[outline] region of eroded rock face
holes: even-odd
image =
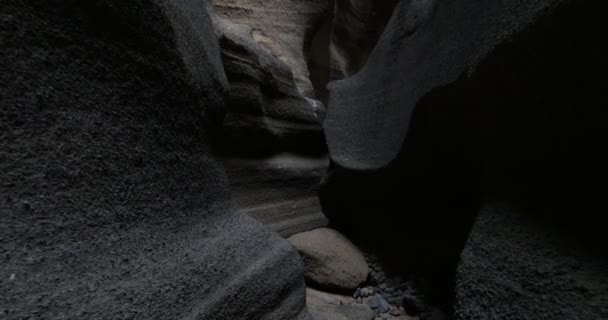
[[[305,274],[307,281],[312,285],[322,288],[345,291],[354,290],[365,281],[369,272],[369,268],[363,255],[356,246],[340,233],[334,230],[326,228],[321,228],[291,236],[288,240],[293,244],[303,258],[306,270]]]
[[[400,1],[383,35],[364,68],[353,77],[330,84],[330,97],[325,128],[332,164],[321,190],[323,208],[330,221],[360,239],[386,249],[385,257],[395,250],[408,250],[408,259],[400,264],[448,283],[483,199],[496,195],[506,196],[509,203],[533,207],[525,212],[547,235],[572,243],[572,239],[584,234],[590,239],[583,247],[604,252],[606,240],[598,229],[597,207],[605,208],[600,192],[593,186],[606,179],[605,157],[597,148],[608,135],[603,124],[608,118],[601,107],[607,84],[594,80],[607,74],[604,51],[596,46],[605,22],[599,13],[605,10],[605,3],[583,4],[576,1],[413,1]],[[533,311],[564,310],[560,297],[576,297],[570,307],[586,319],[602,318],[606,302],[599,293],[585,293],[562,287],[569,292],[542,297],[543,293],[535,292],[529,301],[519,300],[518,317],[529,320],[538,316]],[[483,255],[474,262],[463,262],[468,283],[460,284],[468,290],[499,274],[493,270],[483,270],[478,280],[471,264],[483,262],[503,266],[507,292],[523,283],[516,275],[523,272],[526,257],[514,255],[510,263],[500,263],[504,253],[496,253],[485,260]],[[509,299],[496,299],[502,289],[485,291],[481,287],[477,293],[492,309],[470,303],[463,289],[460,304],[462,318],[498,319],[513,314],[492,311],[509,309]],[[493,223],[490,231],[471,236],[481,242],[493,232],[505,232],[502,244],[505,252],[516,252],[520,242],[531,240],[529,231],[517,232]],[[550,257],[534,251],[532,261],[557,266],[565,259],[564,252]],[[466,249],[478,255],[491,248],[489,244]],[[553,229],[573,225],[573,232],[564,234]],[[584,268],[583,274],[595,279],[593,268]],[[592,264],[606,265],[599,257]]]
[[[213,0],[213,4],[217,13],[220,17],[230,21],[240,26],[246,26],[251,28],[251,33],[255,42],[271,55],[291,67],[298,90],[305,97],[314,98],[314,92],[309,79],[306,56],[310,39],[314,30],[328,7],[329,2],[325,0],[290,0],[286,1],[278,0]]]
[[[203,1],[130,1],[5,1],[0,4],[3,67],[0,76],[0,170],[3,174],[0,196],[1,280],[0,319],[115,319],[119,318],[158,319],[306,319],[303,270],[298,255],[289,244],[248,217],[231,209],[226,178],[215,161],[210,158],[205,130],[222,111],[222,98],[227,86],[220,59],[220,51]]]
[[[608,278],[605,261],[598,257],[598,252],[590,251],[588,246],[564,236],[563,232],[576,234],[575,230],[546,229],[546,223],[540,223],[533,218],[534,213],[527,212],[529,208],[515,207],[500,201],[493,201],[485,204],[480,213],[463,252],[457,275],[455,319],[474,319],[478,318],[491,319],[603,319],[608,317],[606,294],[608,290]]]
[[[318,1],[273,3],[265,1],[216,1],[215,6],[218,16],[214,21],[220,41],[223,61],[230,87],[226,114],[212,137],[217,155],[227,169],[234,200],[237,207],[270,227],[284,236],[325,226],[327,222],[321,211],[317,195],[319,182],[328,164],[322,127],[325,111],[323,104],[313,99],[314,95],[305,88],[310,85],[304,59],[305,39],[324,8]]]
[[[229,152],[272,152],[285,149],[297,143],[302,144],[301,149],[316,148],[322,144],[323,138],[321,124],[324,118],[325,112],[323,104],[304,95],[298,90],[293,74],[293,66],[282,61],[266,50],[253,37],[255,28],[216,17],[215,22],[221,47],[223,60],[230,87],[226,113],[222,122],[221,131],[216,137],[223,142],[217,143]]]
[[[308,61],[311,81],[313,85],[318,99],[326,103],[329,95],[326,85],[331,81],[346,78],[355,74],[363,67],[382,34],[387,23],[398,0],[375,1],[371,0],[330,0],[329,9],[318,25],[311,40]]]

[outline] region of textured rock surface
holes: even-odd
[[[246,26],[251,28],[251,33],[256,42],[268,53],[292,68],[294,78],[300,93],[304,96],[310,98],[314,98],[314,92],[309,77],[307,66],[307,53],[310,39],[314,30],[327,9],[329,1],[323,0],[213,0],[214,7],[219,16],[240,26]]]
[[[328,221],[322,213],[318,197],[318,188],[321,177],[325,173],[328,161],[326,156],[306,156],[288,153],[284,153],[267,157],[259,158],[225,157],[220,158],[225,168],[230,181],[233,202],[239,209],[267,225],[273,230],[285,237],[298,233],[326,226]]]
[[[448,284],[481,201],[488,194],[507,194],[510,201],[535,206],[528,213],[540,223],[541,229],[551,234],[554,225],[572,226],[572,238],[585,235],[585,245],[605,253],[605,238],[600,231],[598,212],[606,211],[602,193],[594,186],[608,178],[605,165],[606,157],[596,146],[605,144],[607,114],[602,107],[607,83],[594,80],[606,76],[606,52],[596,43],[606,25],[600,13],[606,10],[606,3],[569,1],[400,1],[383,35],[364,68],[353,77],[332,83],[325,126],[332,164],[321,190],[323,208],[331,223],[346,230],[352,238],[371,243],[386,251],[378,255],[391,256],[395,250],[407,250],[409,258],[399,261],[407,270],[429,273]],[[566,294],[530,292],[529,308],[520,308],[520,319],[534,318],[537,304],[543,303],[542,310],[564,310],[559,297],[572,295],[582,299],[588,295],[568,287]],[[495,318],[494,311],[509,307],[509,299],[495,299],[494,293],[478,288],[488,305],[475,309],[475,302],[460,301],[465,309],[469,303],[474,312],[462,311],[471,318]],[[584,319],[597,319],[606,305],[601,295],[590,294],[596,307],[591,314],[583,307],[568,305]],[[524,285],[514,275],[525,256],[513,255],[513,265],[505,265],[505,281],[513,281],[512,286]],[[504,239],[505,252],[517,252],[518,241],[527,239],[528,232],[513,233]],[[553,256],[547,263],[561,264],[561,257]],[[576,241],[565,235],[553,235],[558,239]],[[605,265],[598,256],[596,264]],[[486,263],[497,262],[491,256]]]
[[[307,319],[301,260],[291,246],[260,224],[230,208],[225,176],[209,155],[205,140],[207,122],[221,113],[221,98],[226,86],[217,45],[204,3],[199,1],[19,1],[7,0],[0,3],[1,72],[0,77],[0,171],[3,175],[0,185],[0,319]]]
[[[334,230],[326,228],[322,228],[297,234],[292,236],[288,239],[296,248],[303,258],[306,270],[305,276],[308,283],[322,288],[340,290],[354,290],[359,285],[366,280],[369,271],[367,263],[364,257],[357,247],[341,234]]]
[[[482,209],[463,254],[458,270],[456,293],[456,319],[608,319],[608,275],[606,271],[606,258],[601,253],[571,240],[572,230],[547,229],[545,223],[532,218],[526,209],[518,208],[498,202],[488,202]]]

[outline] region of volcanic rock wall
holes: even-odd
[[[607,112],[602,107],[607,83],[596,80],[606,76],[606,51],[597,47],[605,22],[600,13],[606,10],[606,4],[575,1],[403,1],[398,4],[386,30],[362,71],[352,77],[331,83],[325,130],[332,164],[320,192],[323,208],[330,221],[366,243],[374,243],[403,267],[449,284],[457,267],[455,316],[459,319],[605,319],[607,310],[605,269],[606,239],[598,229],[603,225],[598,214],[607,209],[601,195],[606,189],[594,187],[608,176],[604,165],[606,158],[597,146],[605,144]],[[406,258],[395,258],[395,252],[407,252]]]
[[[227,86],[216,38],[204,2],[187,0],[173,1],[138,0],[128,1],[21,1],[7,0],[0,3],[0,69],[0,242],[0,319],[307,319],[301,260],[288,243],[230,206],[226,176],[210,155],[206,133],[223,111],[223,97]]]

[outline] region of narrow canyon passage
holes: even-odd
[[[606,166],[608,67],[605,39],[607,2],[576,0],[383,0],[94,0],[4,0],[0,2],[0,306],[0,319],[374,320],[608,319],[608,242],[605,231]]]

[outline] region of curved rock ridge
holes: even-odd
[[[425,0],[400,1],[376,48],[361,72],[350,78],[330,83],[330,97],[325,129],[332,160],[344,167],[356,169],[376,169],[386,166],[399,154],[408,130],[412,114],[419,100],[434,88],[454,81],[462,74],[478,65],[486,55],[513,34],[523,30],[544,12],[552,8],[561,1],[539,1],[523,5],[516,0],[506,2],[486,1],[480,3],[473,1],[462,1],[456,5]]]
[[[608,303],[606,295],[608,291],[608,275],[606,271],[606,262],[586,246],[564,237],[559,231],[540,224],[531,217],[534,213],[525,208],[515,206],[509,202],[493,200],[484,203],[462,255],[457,274],[455,319],[570,319],[604,319],[608,317]]]
[[[330,56],[331,62],[330,79],[335,80],[349,77],[361,70],[367,61],[369,55],[374,48],[380,38],[398,0],[387,0],[383,1],[365,0],[335,0],[335,5],[330,47]]]
[[[396,261],[402,268],[427,278],[444,281],[431,285],[447,295],[438,300],[448,305],[453,300],[456,319],[601,319],[606,317],[605,275],[607,244],[601,212],[606,212],[605,189],[596,187],[608,179],[607,156],[597,147],[606,143],[608,114],[605,109],[607,82],[596,80],[607,76],[606,49],[597,44],[607,26],[603,14],[608,7],[606,2],[583,2],[571,0],[449,1],[404,0],[398,4],[386,30],[362,71],[350,78],[332,83],[325,128],[332,163],[321,189],[321,203],[330,223],[357,241],[385,251],[377,255],[390,258],[398,250],[407,250],[409,257]],[[499,206],[488,199],[505,199]],[[445,284],[454,282],[456,297],[453,289]]]
[[[311,319],[306,310],[303,268],[298,254],[285,240],[231,207],[225,173],[210,156],[205,131],[222,112],[223,96],[227,86],[216,38],[204,2],[191,0],[67,1],[6,0],[0,4],[2,50],[0,80],[0,168],[3,175],[0,190],[0,319]]]
[[[307,67],[307,51],[312,32],[327,9],[329,2],[324,0],[212,0],[213,4],[218,15],[240,26],[250,27],[254,40],[267,52],[290,67],[298,90],[301,95],[308,98],[314,98],[314,91],[309,79],[309,73]]]

